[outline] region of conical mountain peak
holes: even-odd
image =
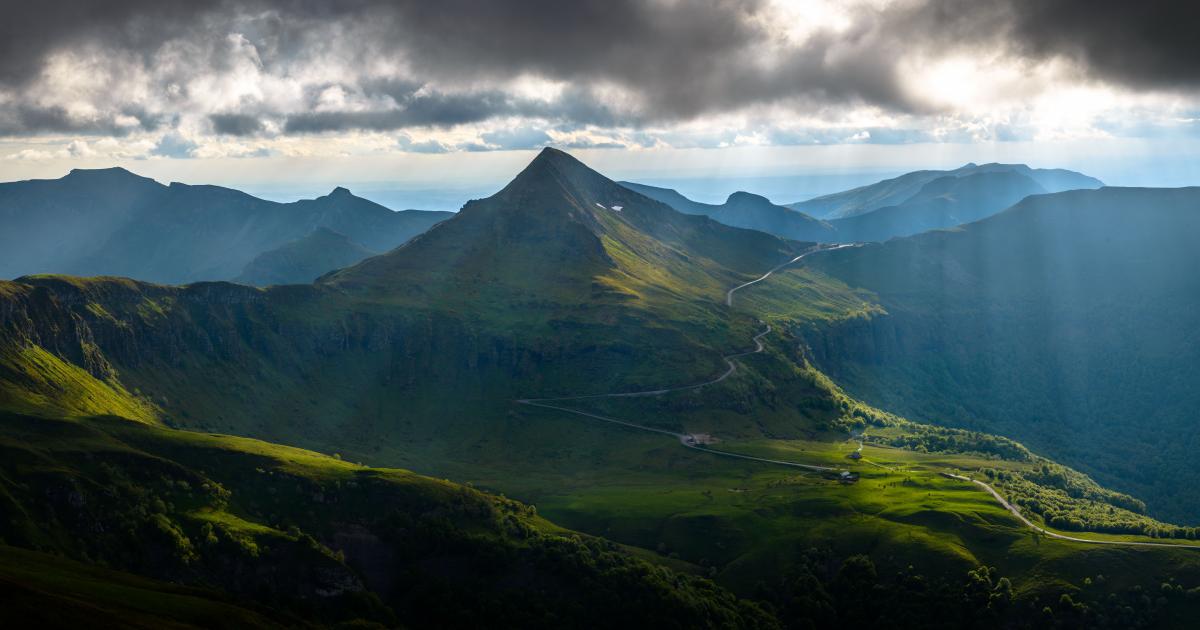
[[[540,187],[549,184],[572,188],[593,188],[597,186],[615,186],[617,185],[567,153],[557,149],[546,147],[501,191],[500,195],[517,190],[533,187]]]
[[[569,217],[592,225],[595,214],[620,212],[614,209],[629,206],[632,198],[641,196],[623,187],[592,169],[563,151],[547,147],[533,160],[503,189],[495,195],[482,202],[471,202],[462,211],[469,216],[484,206],[490,211],[519,214],[545,221],[559,221]]]

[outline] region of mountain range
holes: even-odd
[[[690,200],[674,190],[627,182],[622,185],[668,204],[680,212],[706,215],[727,224],[768,232],[784,238],[839,243],[878,241],[968,223],[994,214],[1030,195],[1080,188],[1096,188],[1103,184],[1098,180],[1067,170],[1032,169],[1024,165],[987,164],[982,166],[970,164],[952,171],[918,171],[863,187],[785,206],[773,204],[763,197],[743,192],[735,192],[722,205],[706,204]]]
[[[1103,185],[1101,181],[1077,172],[1061,169],[1035,169],[1023,164],[1009,164],[991,163],[980,165],[969,163],[957,169],[947,171],[937,170],[916,171],[868,185],[799,202],[787,204],[790,208],[827,220],[848,218],[882,208],[902,204],[917,195],[923,187],[935,180],[947,177],[961,177],[986,173],[1009,172],[1027,177],[1032,180],[1046,192],[1058,192],[1074,189],[1098,188]]]
[[[77,169],[59,179],[0,183],[0,221],[7,227],[0,235],[0,278],[35,273],[127,276],[153,282],[174,284],[206,280],[235,279],[256,256],[306,236],[319,227],[330,228],[372,251],[387,251],[452,214],[412,210],[395,212],[339,188],[320,198],[289,203],[266,201],[229,188],[172,183],[168,186],[119,168],[92,170]]]
[[[1034,195],[967,226],[840,249],[739,227],[683,211],[610,180],[560,150],[546,149],[496,195],[473,202],[404,243],[301,284],[264,280],[265,289],[217,281],[170,286],[123,278],[28,275],[0,284],[0,504],[12,517],[0,524],[0,580],[27,589],[30,613],[86,618],[91,606],[180,623],[223,617],[255,625],[567,626],[818,627],[882,618],[901,628],[1073,620],[1124,619],[1133,626],[1193,618],[1200,604],[1183,594],[1200,577],[1200,556],[1186,548],[1198,535],[1173,499],[1146,491],[1137,474],[1164,480],[1180,471],[1137,447],[1114,451],[1114,440],[1168,446],[1148,436],[1158,425],[1186,434],[1195,296],[1197,190],[1108,189]],[[361,235],[307,225],[251,267],[292,270],[288,252],[363,241]],[[935,178],[912,193],[954,219],[939,200],[968,194]],[[967,478],[990,484],[1034,523],[1029,525]],[[778,208],[746,195],[724,205]],[[1121,407],[1122,383],[1147,388]]]

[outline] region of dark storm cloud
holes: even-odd
[[[848,28],[838,33],[818,30],[798,45],[781,46],[780,33],[771,30],[764,0],[438,0],[351,0],[333,3],[314,0],[49,0],[10,6],[0,24],[0,85],[17,89],[38,77],[53,52],[89,48],[116,59],[137,58],[150,67],[155,53],[170,41],[214,42],[236,31],[253,43],[264,72],[286,74],[286,65],[324,44],[351,51],[346,80],[350,92],[366,96],[372,105],[336,111],[313,106],[301,111],[226,112],[209,115],[212,130],[222,134],[249,135],[261,132],[263,115],[283,120],[285,133],[314,133],[349,129],[390,130],[413,126],[446,127],[504,116],[527,116],[597,126],[640,125],[789,100],[819,104],[867,103],[902,112],[923,112],[925,101],[907,91],[899,61],[914,49],[935,55],[949,51],[1002,50],[1035,60],[1067,56],[1095,78],[1129,85],[1174,88],[1200,85],[1200,51],[1192,31],[1200,20],[1200,3],[1103,0],[1001,0],[986,3],[952,0],[898,3],[881,10],[856,8]],[[106,129],[104,119],[82,124],[59,111],[20,105],[0,117],[0,134]],[[525,75],[566,82],[571,86],[552,102],[517,98],[492,87]],[[224,72],[228,59],[219,55],[199,55],[183,71],[195,74]],[[412,74],[409,79],[377,78],[362,68],[375,61],[396,62]],[[608,103],[593,87],[616,85],[632,96],[629,102]],[[441,91],[422,89],[434,83]]]
[[[385,95],[391,98],[395,106],[382,109],[351,111],[338,110],[328,111],[293,112],[288,115],[284,128],[285,132],[296,134],[332,132],[356,129],[387,131],[417,126],[443,128],[468,123],[481,122],[501,116],[519,116],[540,118],[586,125],[606,126],[639,122],[634,116],[620,115],[599,101],[600,97],[583,88],[570,88],[553,102],[514,97],[499,90],[491,90],[450,94],[423,90],[420,84],[404,82],[398,84],[386,83],[369,82],[362,91],[367,98]]]
[[[257,116],[242,114],[216,114],[208,116],[216,134],[238,136],[252,136],[264,130],[264,124]]]
[[[88,0],[44,0],[37,2],[12,2],[6,4],[0,24],[0,83],[20,83],[38,75],[44,57],[60,49],[84,45],[98,45],[105,48],[128,50],[144,50],[156,47],[169,38],[186,35],[193,16],[215,7],[219,3],[205,0],[115,0],[107,3]]]
[[[1200,51],[1196,31],[1200,18],[1200,3],[1192,0],[998,0],[984,3],[965,0],[930,0],[897,18],[896,29],[925,37],[940,46],[964,45],[974,42],[1009,51],[1017,56],[1037,60],[1061,57],[1077,62],[1087,75],[1093,78],[1137,88],[1188,88],[1200,85]]]
[[[490,91],[483,93],[447,94],[434,93],[417,95],[413,94],[400,98],[396,108],[366,111],[325,111],[292,113],[285,124],[285,131],[291,133],[316,133],[343,130],[353,128],[381,131],[417,126],[447,127],[486,120],[495,116],[515,112],[514,105],[503,92]]]
[[[82,135],[124,136],[134,131],[156,129],[164,122],[162,117],[149,114],[137,108],[125,108],[113,114],[84,118],[72,116],[61,106],[41,106],[22,103],[0,107],[0,137],[26,136],[47,133],[66,133]],[[117,115],[134,119],[134,124],[123,124],[117,120]]]
[[[33,77],[47,55],[64,48],[92,45],[149,58],[164,42],[174,38],[211,38],[237,30],[267,43],[265,51],[284,56],[299,54],[302,33],[316,25],[344,23],[346,39],[382,58],[403,59],[421,82],[468,83],[534,75],[581,85],[606,82],[623,87],[643,101],[641,115],[665,120],[807,92],[833,98],[903,103],[893,76],[872,69],[887,56],[872,50],[842,54],[843,62],[823,63],[824,46],[796,52],[802,59],[782,59],[778,70],[761,69],[757,49],[772,36],[763,28],[761,0],[676,2],[632,0],[511,0],[500,2],[485,0],[359,0],[342,4],[300,0],[252,0],[244,2],[164,0],[116,0],[99,4],[85,0],[49,0],[19,7],[0,30],[0,81],[11,85]],[[512,108],[504,99],[450,101],[445,99],[413,100],[386,114],[301,114],[289,119],[288,130],[304,132],[340,128],[343,121],[369,128],[389,128],[396,124],[456,124],[504,114]],[[604,123],[626,122],[640,114],[590,101],[574,100],[550,113]],[[244,15],[277,15],[277,20],[260,19],[247,30]],[[403,92],[413,86],[401,82],[396,88]],[[207,66],[195,72],[219,70]]]
[[[1194,0],[1140,1],[1134,0],[1014,0],[1015,16],[1014,35],[1028,53],[1034,55],[1063,55],[1079,61],[1096,76],[1135,86],[1171,87],[1183,84],[1194,86],[1200,84],[1200,4]]]

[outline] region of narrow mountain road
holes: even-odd
[[[722,382],[736,372],[737,366],[734,359],[763,352],[765,347],[761,339],[773,330],[768,324],[765,329],[753,337],[755,349],[723,356],[728,368],[724,373],[713,379],[698,383],[655,390],[562,397],[529,399],[517,399],[518,404],[544,408],[577,415],[638,430],[672,436],[684,447],[720,456],[767,463],[820,472],[834,472],[834,468],[811,464],[763,458],[720,450],[706,446],[701,446],[693,435],[671,431],[549,403],[606,398],[620,398],[654,396],[675,392],[697,389]]]
[[[627,421],[561,406],[547,404],[539,401],[547,399],[524,399],[516,401],[521,404],[549,409],[577,415],[639,430],[672,436],[679,440],[680,444],[684,447],[714,455],[786,466],[819,472],[832,472],[836,469],[830,467],[764,458],[725,451],[697,444],[693,435],[674,432],[663,429],[642,425]]]
[[[773,331],[769,324],[765,329],[752,338],[756,349],[748,351],[722,356],[727,366],[727,370],[718,377],[703,382],[661,389],[618,393],[608,393],[576,396],[530,399],[519,399],[517,403],[528,404],[538,402],[567,401],[607,398],[617,398],[655,396],[670,393],[698,389],[722,382],[736,372],[737,366],[733,359],[762,352],[764,348],[761,338]]]
[[[765,328],[751,339],[756,347],[752,350],[722,356],[728,369],[718,377],[698,383],[652,390],[559,397],[519,399],[515,401],[519,404],[544,408],[577,415],[639,430],[675,437],[685,447],[719,456],[762,462],[819,472],[832,472],[836,470],[832,467],[758,457],[730,452],[700,445],[693,435],[674,432],[549,403],[610,398],[624,398],[653,396],[698,389],[720,383],[734,374],[738,368],[735,359],[763,352],[765,347],[761,339],[772,331],[770,324],[764,324]],[[726,293],[726,306],[732,306],[734,293],[739,290],[765,280],[777,271],[814,253],[855,246],[851,244],[843,244],[830,247],[812,249],[771,269],[757,279],[733,287]]]
[[[958,480],[971,482],[983,488],[989,493],[1005,508],[1028,527],[1050,538],[1089,544],[1129,546],[1140,546],[1200,549],[1200,545],[1146,542],[1110,540],[1100,540],[1080,538],[1057,533],[1037,525],[1024,516],[1018,508],[1010,503],[990,485],[980,480],[970,478],[965,476],[947,472],[941,472],[944,477]]]
[[[852,243],[850,244],[841,244],[830,247],[819,247],[808,251],[767,271],[764,275],[756,279],[736,286],[727,291],[726,298],[726,306],[732,306],[734,293],[744,288],[766,280],[774,273],[812,254],[825,251],[831,251],[844,248],[858,246]]]

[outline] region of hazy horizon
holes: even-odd
[[[1176,187],[1200,185],[1200,141],[1179,140],[1165,161],[1157,143],[1112,140],[1044,146],[1028,143],[833,146],[813,147],[750,147],[715,149],[638,150],[612,149],[569,150],[613,178],[674,189],[698,202],[721,203],[733,191],[750,191],[782,204],[805,200],[918,170],[950,170],[968,163],[1023,163],[1035,168],[1065,168],[1096,177],[1111,186]],[[142,159],[62,158],[41,162],[7,161],[4,180],[55,179],[75,168],[103,168],[118,166],[165,183],[209,184],[235,188],[266,199],[284,202],[318,197],[339,186],[393,209],[457,210],[468,200],[487,196],[502,188],[540,148],[478,153],[280,160],[268,157],[202,160],[161,158]]]

